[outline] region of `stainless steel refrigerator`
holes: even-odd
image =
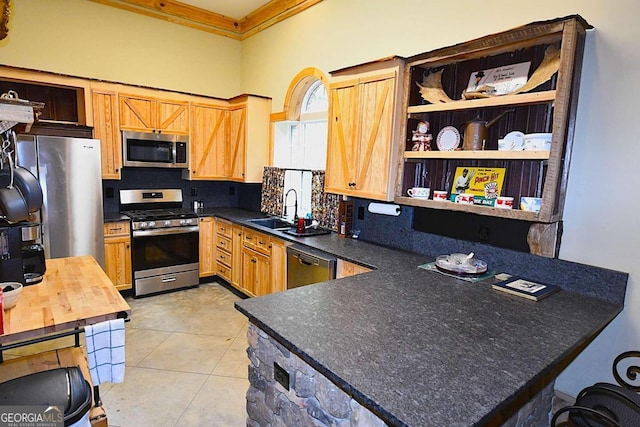
[[[19,135],[16,150],[17,164],[31,171],[39,179],[43,192],[43,204],[40,214],[43,240],[46,258],[57,258],[73,256],[92,255],[104,269],[103,203],[102,191],[100,141],[95,139],[43,136]]]

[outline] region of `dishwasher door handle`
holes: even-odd
[[[298,259],[299,263],[305,265],[310,266],[315,265],[319,265],[319,259],[312,257],[306,256],[303,254],[295,254]]]

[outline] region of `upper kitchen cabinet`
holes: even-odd
[[[213,180],[226,179],[229,174],[229,165],[226,161],[228,148],[228,141],[229,115],[226,106],[220,106],[200,104],[191,104],[190,109],[190,117],[191,121],[190,132],[190,169],[183,172],[186,179],[200,180]]]
[[[568,177],[586,29],[592,28],[578,15],[531,24],[408,58],[404,84],[407,89],[405,101],[405,134],[400,142],[403,151],[395,198],[397,203],[436,209],[456,211],[548,224],[561,221]],[[498,171],[495,180],[489,174],[479,175],[488,181],[484,183],[476,177],[478,188],[485,188],[478,204],[455,203],[451,194],[463,169],[479,171]],[[426,198],[410,198],[406,191],[413,187],[427,187],[448,192],[449,200],[437,201]],[[433,139],[429,152],[416,144],[416,132],[421,122],[428,122]],[[546,146],[525,145],[523,136],[531,134],[546,134],[552,141]],[[519,210],[521,197],[532,197],[541,200],[539,211]],[[497,188],[500,196],[513,198],[513,210],[493,207]]]
[[[162,132],[174,134],[188,135],[189,131],[189,102],[183,101],[161,99],[139,95],[124,94],[119,94],[120,120],[120,128],[123,130],[129,130],[147,132]]]
[[[400,82],[404,72],[405,59],[397,57],[348,68],[331,73],[331,82],[329,86],[329,130],[325,187],[327,192],[385,201],[393,200],[399,151],[397,142],[403,139],[402,103],[404,90]]]
[[[229,134],[227,150],[225,158],[229,168],[227,178],[232,181],[251,183],[262,183],[263,168],[269,164],[271,99],[267,98],[249,95],[243,95],[230,100],[229,115]]]
[[[102,179],[121,179],[122,159],[122,148],[121,135],[119,130],[118,115],[118,104],[117,93],[111,91],[92,89],[93,120],[94,124],[94,138],[101,140],[101,152],[102,174]]]
[[[44,103],[44,107],[40,111],[38,122],[34,124],[36,128],[30,132],[38,132],[37,127],[41,124],[48,125],[80,125],[92,126],[92,122],[90,84],[88,80],[68,76],[9,67],[0,65],[0,93],[6,93],[11,90],[17,93],[20,99]]]

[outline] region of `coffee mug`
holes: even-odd
[[[466,204],[473,204],[474,199],[474,195],[469,193],[461,193],[456,195],[455,199],[455,203]]]
[[[513,197],[498,197],[495,202],[495,206],[496,208],[507,209],[512,209],[513,205]]]
[[[434,190],[433,195],[433,200],[436,201],[446,201],[447,199],[447,191],[439,190]]]
[[[407,192],[410,197],[417,198],[428,198],[430,193],[430,188],[418,187],[414,187],[409,189],[408,188]]]

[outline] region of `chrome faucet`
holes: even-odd
[[[291,187],[286,193],[284,199],[284,217],[288,216],[287,215],[287,201],[289,193],[293,191],[295,196],[294,211],[294,216],[293,220],[297,222],[298,216],[298,211],[297,193],[295,189]]]

